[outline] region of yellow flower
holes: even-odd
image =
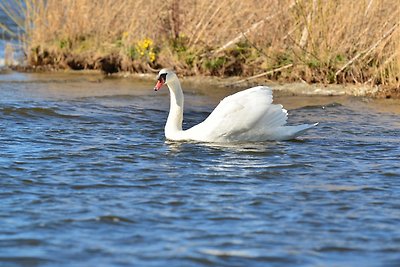
[[[156,54],[153,52],[149,52],[149,60],[150,62],[154,62],[156,58]]]
[[[134,43],[134,47],[137,53],[142,59],[146,59],[148,61],[152,63],[155,62],[156,58],[156,54],[153,40],[149,38],[144,38],[144,39],[137,41],[135,45]]]

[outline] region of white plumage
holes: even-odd
[[[306,124],[294,126],[285,126],[287,119],[287,112],[280,104],[272,104],[272,90],[265,86],[258,86],[245,90],[224,98],[209,116],[201,123],[187,130],[182,130],[183,110],[184,97],[179,80],[175,73],[166,69],[164,69],[159,72],[157,85],[154,90],[158,90],[166,83],[169,89],[171,102],[170,107],[170,111],[165,128],[165,134],[167,139],[174,140],[190,140],[206,142],[247,142],[277,140],[291,140],[318,124]]]

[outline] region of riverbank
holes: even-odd
[[[180,73],[178,73],[183,83],[196,88],[207,90],[217,87],[220,88],[232,88],[232,90],[239,90],[259,85],[268,85],[281,95],[302,96],[351,96],[366,97],[382,99],[400,99],[400,90],[393,88],[380,88],[376,86],[348,84],[347,85],[339,84],[321,84],[319,83],[309,84],[305,82],[279,82],[266,79],[261,77],[250,79],[243,77],[221,77],[200,75],[194,76],[185,76]],[[121,79],[131,79],[135,81],[147,82],[151,83],[155,81],[156,72],[152,73],[142,73],[120,72],[106,75],[100,70],[79,70],[79,71],[67,69],[63,70],[43,66],[35,67],[14,66],[6,68],[0,69],[0,74],[6,74],[11,72],[24,73],[47,73],[50,75],[55,74],[86,75],[90,81],[100,82],[104,79],[110,78]]]

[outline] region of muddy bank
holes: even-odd
[[[249,81],[239,82],[243,81],[243,77],[229,77],[225,78],[208,76],[189,76],[181,78],[182,83],[194,87],[205,88],[205,90],[212,88],[213,85],[222,88],[230,88],[234,91],[236,91],[259,85],[266,85],[272,88],[275,92],[279,92],[279,95],[304,96],[348,96],[367,97],[383,99],[400,99],[400,88],[381,88],[377,86],[359,85],[349,84],[345,85],[335,84],[310,84],[303,82],[293,82],[281,83],[264,79],[257,79]],[[154,81],[156,74],[141,74],[119,73],[114,75],[116,77],[130,77],[134,79],[138,79],[150,81]]]
[[[261,85],[268,85],[281,95],[304,96],[357,96],[384,99],[400,99],[400,88],[389,88],[374,86],[349,84],[345,85],[337,84],[309,84],[305,82],[291,82],[283,83],[261,78],[248,80],[246,77],[232,77],[196,76],[186,76],[180,75],[182,83],[192,87],[198,88],[201,90],[211,90],[216,87],[221,88],[231,88],[233,92],[254,86]],[[152,83],[158,71],[150,69],[143,73],[119,72],[110,73],[102,69],[92,70],[84,69],[80,70],[62,69],[50,65],[32,66],[26,66],[18,65],[0,69],[0,74],[4,74],[12,72],[27,73],[47,73],[50,75],[59,73],[66,74],[81,74],[90,76],[92,80],[94,75],[96,81],[100,82],[104,79],[116,78],[117,79],[132,79]],[[104,64],[104,68],[108,68],[108,61],[104,60],[98,64]]]
[[[104,75],[98,71],[69,71],[37,72],[24,73],[8,70],[0,74],[0,86],[10,84],[17,87],[22,85],[35,90],[30,90],[30,94],[24,95],[28,99],[37,98],[44,94],[49,96],[59,93],[60,88],[69,88],[63,91],[63,99],[68,99],[76,97],[88,96],[95,92],[99,92],[109,95],[108,91],[103,92],[104,88],[112,88],[107,90],[117,90],[113,93],[124,95],[136,95],[144,92],[148,95],[169,95],[166,88],[158,92],[153,92],[156,74],[132,74]],[[400,114],[400,98],[396,99],[365,97],[365,91],[357,88],[338,86],[309,85],[301,83],[291,83],[283,84],[260,81],[260,84],[269,85],[274,91],[274,102],[281,104],[289,110],[300,108],[313,103],[320,106],[341,105],[352,106],[357,105],[361,108],[371,109],[372,108],[378,112]],[[185,93],[188,99],[197,103],[206,97],[208,105],[215,106],[225,97],[253,85],[249,84],[239,86],[233,82],[239,79],[229,78],[224,79],[212,77],[184,77],[180,76]],[[136,88],[142,88],[140,92]]]

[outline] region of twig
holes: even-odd
[[[266,20],[271,18],[275,16],[276,15],[272,15],[254,24],[248,29],[243,33],[241,33],[233,39],[224,44],[224,45],[213,52],[213,54],[217,54],[222,51],[233,45],[237,43],[245,37],[246,35],[247,34],[255,30],[260,26],[265,23]]]
[[[370,9],[374,1],[375,0],[369,0],[368,5],[365,11],[364,16],[367,16]]]
[[[277,72],[282,70],[287,69],[293,66],[292,62],[291,64],[286,65],[281,67],[270,70],[266,72],[261,73],[250,77],[248,77],[244,79],[231,83],[228,84],[233,85],[234,85],[258,78]]]
[[[316,0],[313,0],[312,8],[306,18],[305,23],[299,43],[300,48],[304,48],[306,46],[308,39],[310,31],[310,26],[313,16],[316,11],[317,4]]]
[[[0,23],[0,30],[1,30],[7,34],[13,37],[14,37],[17,35],[5,25],[2,23]]]
[[[360,52],[355,56],[351,59],[335,73],[335,80],[336,80],[338,75],[342,72],[349,66],[355,62],[356,60],[362,56],[364,58],[369,54],[375,50],[379,45],[379,44],[393,33],[399,25],[400,24],[396,24],[388,30],[381,38],[370,47],[367,49]]]

